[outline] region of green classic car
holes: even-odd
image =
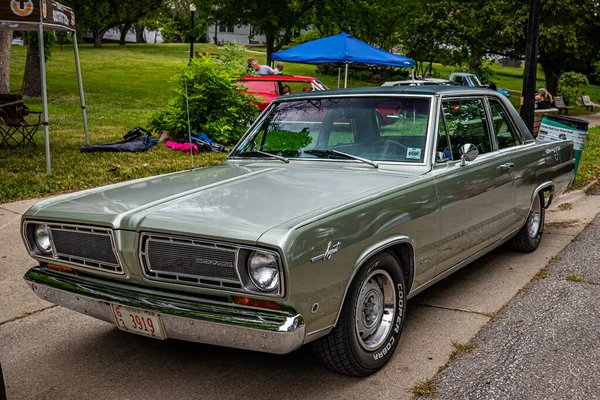
[[[39,264],[28,271],[24,278],[39,298],[111,323],[122,330],[159,339],[169,338],[281,354],[311,343],[318,357],[333,370],[353,376],[371,375],[387,363],[397,347],[405,318],[408,299],[509,240],[517,251],[532,252],[539,246],[544,226],[544,210],[554,198],[564,192],[574,177],[573,145],[571,141],[538,144],[506,98],[490,90],[455,87],[383,87],[304,93],[276,98],[242,138],[222,165],[147,178],[55,197],[35,204],[22,218],[22,237],[30,254]]]

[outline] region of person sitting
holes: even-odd
[[[552,95],[544,88],[540,88],[537,92],[539,93],[543,96],[543,100],[549,104],[550,104],[551,108],[554,104],[554,100]]]
[[[276,68],[275,70],[276,74],[281,75],[283,74],[284,64],[284,63],[280,61],[280,62],[277,63]]]
[[[287,95],[292,93],[291,90],[290,86],[288,85],[284,85],[282,88],[282,95]]]
[[[253,58],[252,65],[253,71],[255,74],[262,75],[273,75],[278,74],[273,69],[268,66],[261,66],[257,60]]]
[[[552,108],[552,97],[543,87],[536,92],[535,96],[535,100],[536,102],[534,108],[537,109],[548,109]]]
[[[254,70],[252,64],[255,60],[256,61],[253,57],[249,57],[247,60],[247,72],[248,74],[252,74]]]

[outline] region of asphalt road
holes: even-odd
[[[599,339],[600,321],[600,219],[596,218],[594,223],[578,236],[577,240],[568,245],[548,267],[547,277],[535,280],[521,293],[474,339],[475,351],[451,364],[437,379],[438,399],[600,399],[600,343]]]
[[[434,377],[439,367],[445,365],[453,349],[452,342],[465,343],[472,339],[521,288],[583,229],[600,210],[600,196],[585,196],[576,193],[562,200],[572,202],[571,210],[548,212],[548,228],[538,251],[525,255],[498,249],[411,300],[403,334],[397,351],[390,363],[376,375],[365,379],[350,378],[333,373],[321,366],[306,347],[292,354],[280,356],[249,352],[170,340],[160,341],[122,332],[112,325],[54,306],[35,297],[23,281],[22,276],[34,262],[26,253],[19,237],[19,217],[33,202],[23,202],[0,205],[0,358],[6,379],[8,399],[303,399],[404,399],[413,397],[409,390],[418,382]]]

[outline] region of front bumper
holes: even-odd
[[[69,276],[39,267],[29,269],[24,278],[37,296],[45,300],[64,307],[112,323],[117,324],[110,304],[126,306],[155,312],[160,314],[167,338],[249,350],[280,354],[292,352],[304,344],[305,334],[305,326],[302,316],[275,312],[261,311],[225,305],[183,300],[161,295],[152,294],[132,288],[110,286],[81,281]]]

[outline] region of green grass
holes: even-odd
[[[161,144],[144,153],[80,153],[80,145],[85,143],[72,46],[64,46],[63,50],[56,46],[47,66],[52,175],[45,174],[44,138],[41,129],[35,136],[37,147],[28,147],[16,149],[0,149],[0,203],[15,200],[73,191],[126,180],[184,169],[190,166],[189,157],[182,153],[171,151]],[[87,108],[91,143],[102,143],[120,140],[127,131],[139,125],[146,126],[146,114],[164,106],[169,97],[171,85],[169,80],[178,65],[186,62],[189,53],[187,45],[128,45],[124,47],[116,45],[106,45],[100,50],[84,45],[79,48]],[[11,62],[11,92],[18,92],[21,85],[26,53],[26,47],[13,47]],[[224,160],[225,154],[200,154],[196,160],[196,165],[216,165]],[[41,99],[26,99],[26,104],[33,110],[41,110]],[[209,45],[199,45],[198,51],[214,51],[216,47]]]
[[[37,146],[17,149],[0,148],[0,203],[79,190],[106,184],[190,168],[189,157],[182,153],[172,151],[161,143],[145,153],[80,153],[80,146],[85,143],[72,46],[55,46],[47,67],[50,131],[50,143],[53,174],[45,174],[44,140],[42,130],[37,133],[35,139]],[[188,44],[134,45],[121,46],[106,43],[102,49],[95,49],[90,45],[80,45],[81,64],[87,108],[91,144],[122,140],[122,136],[129,130],[137,126],[146,126],[148,113],[163,108],[170,97],[171,84],[170,79],[178,66],[187,63],[189,52]],[[600,169],[596,162],[600,153],[600,129],[590,131],[575,185],[579,187],[600,174]],[[12,51],[11,66],[11,92],[20,92],[27,48],[15,46]],[[289,74],[316,76],[331,89],[337,87],[337,75],[318,75],[314,65],[286,63],[285,72]],[[494,66],[498,86],[516,90],[520,89],[521,70]],[[196,166],[216,165],[225,159],[225,154],[202,154],[196,157]],[[381,80],[365,81],[349,78],[348,87],[355,87],[382,84]],[[195,51],[219,52],[216,46],[208,44],[196,44]],[[41,110],[41,98],[32,98],[25,101],[32,110]],[[588,89],[596,102],[600,102],[600,96],[596,96],[593,91],[600,93],[600,88],[595,86]],[[451,67],[435,66],[446,75],[453,71]],[[249,53],[265,63],[265,55]],[[514,92],[512,97],[518,99],[518,94]]]
[[[426,379],[423,381],[418,383],[412,388],[412,392],[415,396],[420,397],[426,396],[429,397],[434,397],[437,393],[437,389],[435,383],[436,382],[432,380]]]

